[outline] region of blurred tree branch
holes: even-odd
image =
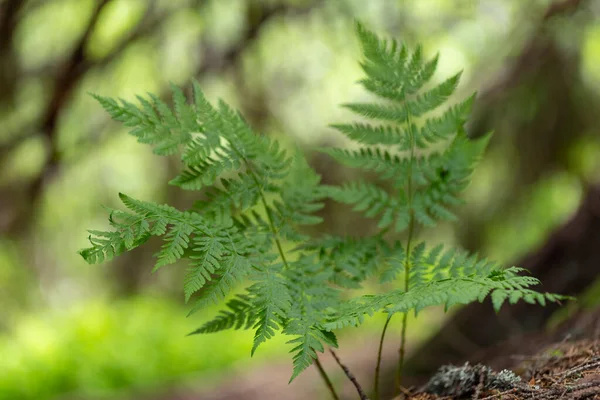
[[[96,5],[86,29],[77,42],[70,56],[58,67],[45,66],[39,70],[35,71],[35,75],[41,75],[52,69],[57,71],[53,84],[49,101],[43,114],[42,119],[33,126],[26,128],[27,133],[12,138],[0,145],[0,155],[5,156],[26,140],[38,136],[43,137],[46,153],[46,158],[40,174],[29,183],[25,189],[25,201],[32,206],[37,203],[43,191],[44,185],[52,176],[56,174],[60,164],[60,154],[56,143],[57,123],[63,110],[68,103],[75,89],[85,75],[91,68],[108,64],[124,51],[132,42],[154,31],[166,18],[167,14],[153,15],[155,0],[149,4],[141,21],[132,31],[110,54],[98,61],[89,60],[85,54],[86,47],[93,32],[103,8],[108,4],[109,0],[100,0]],[[0,230],[7,232],[28,231],[33,215],[25,210],[22,203],[19,208],[22,212],[14,215],[11,221],[0,224]],[[23,2],[17,0],[12,2],[22,6]],[[13,6],[11,16],[17,14]],[[3,24],[0,29],[6,29]],[[29,209],[34,207],[25,207]]]
[[[25,129],[27,133],[19,135],[0,144],[0,155],[7,155],[26,140],[38,136],[43,137],[46,150],[46,158],[41,173],[25,187],[27,203],[32,205],[37,203],[47,182],[56,174],[60,166],[60,153],[56,144],[57,123],[63,110],[70,100],[73,93],[84,76],[92,68],[100,67],[110,64],[133,43],[155,33],[171,14],[181,9],[176,7],[167,11],[159,13],[155,12],[156,1],[152,1],[147,7],[141,20],[120,42],[114,50],[100,60],[89,60],[85,54],[86,47],[101,12],[109,0],[99,0],[85,30],[76,44],[70,56],[59,66],[48,65],[26,74],[31,77],[46,74],[50,70],[57,71],[49,101],[41,121]],[[310,11],[310,7],[297,7],[281,4],[266,6],[259,2],[250,2],[246,18],[247,24],[246,34],[234,45],[221,54],[205,42],[202,48],[204,55],[195,75],[200,76],[211,72],[220,71],[236,64],[246,48],[256,40],[262,27],[275,17],[287,13]],[[0,229],[6,232],[26,231],[31,222],[32,213],[24,212],[8,224],[1,224]],[[6,18],[10,14],[15,20],[12,24],[6,25],[15,29],[17,9],[24,3],[17,1],[9,1],[9,13],[2,14]]]
[[[598,104],[597,96],[584,83],[580,74],[582,28],[593,19],[584,12],[576,13],[586,5],[586,0],[562,0],[550,4],[542,13],[537,24],[515,57],[507,60],[505,70],[494,78],[485,90],[478,96],[469,130],[471,136],[477,137],[493,129],[495,133],[490,144],[516,150],[507,153],[512,159],[504,161],[514,165],[512,177],[504,184],[502,195],[495,196],[490,208],[497,211],[483,219],[480,215],[470,214],[462,218],[465,222],[459,235],[463,246],[471,251],[479,249],[485,237],[481,234],[483,226],[503,218],[527,190],[551,170],[569,170],[568,154],[573,144],[588,134],[596,119],[589,104]],[[552,24],[555,18],[564,18],[565,24],[570,24],[573,37],[567,48],[561,39],[565,25]]]
[[[40,127],[41,132],[45,139],[45,143],[47,155],[45,164],[42,168],[42,172],[30,185],[28,191],[31,198],[34,203],[40,195],[44,182],[55,172],[58,166],[60,157],[56,141],[57,126],[57,122],[61,112],[70,98],[74,89],[88,69],[90,65],[85,56],[85,47],[95,27],[102,9],[105,7],[109,0],[100,0],[94,11],[86,29],[74,49],[71,55],[58,71],[60,71],[54,82],[52,93]]]
[[[0,97],[0,107],[9,107],[13,106],[14,102],[17,72],[17,66],[13,46],[13,40],[14,34],[18,21],[18,17],[25,1],[21,0],[7,0],[0,4],[0,90],[3,94]]]
[[[557,15],[562,15],[576,11],[581,4],[585,0],[564,0],[562,1],[558,1],[549,5],[542,19],[547,20]]]

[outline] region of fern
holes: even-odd
[[[434,227],[439,221],[457,219],[451,208],[462,203],[461,195],[490,136],[472,141],[463,130],[475,97],[438,111],[457,88],[460,72],[437,85],[431,85],[439,57],[425,61],[420,46],[413,51],[395,41],[384,41],[357,23],[357,33],[363,47],[365,60],[361,64],[366,76],[360,83],[379,100],[344,105],[363,118],[358,122],[331,125],[363,147],[357,150],[330,148],[321,150],[346,166],[378,174],[377,182],[355,181],[336,186],[324,185],[299,150],[287,151],[276,141],[253,130],[240,114],[221,101],[215,106],[206,99],[196,82],[192,84],[193,99],[189,102],[181,89],[173,85],[172,108],[156,96],[138,97],[139,104],[93,95],[110,116],[130,129],[130,134],[162,156],[179,155],[182,170],[168,182],[185,190],[201,191],[200,199],[187,211],[118,194],[126,210],[109,210],[110,231],[89,230],[90,247],[79,252],[88,263],[102,263],[143,244],[152,237],[162,237],[154,269],[187,263],[183,294],[186,302],[194,300],[190,314],[214,304],[225,304],[225,309],[190,334],[214,333],[229,329],[254,330],[252,353],[277,334],[289,335],[293,364],[292,380],[315,361],[322,372],[317,355],[327,347],[338,347],[334,330],[348,326],[357,326],[373,313],[403,314],[404,332],[407,312],[437,305],[452,306],[490,298],[496,312],[506,302],[524,301],[543,305],[566,298],[532,290],[539,282],[514,266],[505,270],[493,263],[459,249],[416,243],[416,226]],[[351,206],[366,217],[377,220],[378,233],[360,238],[331,236],[311,237],[304,228],[322,222],[317,213],[326,197]],[[403,288],[347,300],[346,290],[361,288],[368,279],[395,284],[403,280]],[[294,249],[285,253],[284,243]]]
[[[436,69],[438,56],[426,61],[419,46],[412,53],[405,45],[381,39],[357,22],[357,33],[364,52],[364,61],[360,64],[366,76],[361,82],[364,88],[376,97],[376,101],[368,103],[352,103],[343,105],[364,119],[359,122],[331,125],[361,147],[356,150],[326,148],[321,150],[339,162],[351,168],[378,173],[378,182],[368,183],[359,180],[325,188],[327,195],[334,200],[351,206],[365,217],[375,219],[380,230],[375,236],[381,241],[381,235],[391,230],[396,234],[405,234],[405,244],[394,242],[396,263],[388,262],[378,275],[381,282],[392,282],[402,273],[404,287],[384,294],[362,296],[342,305],[331,313],[325,327],[330,330],[360,325],[366,317],[383,311],[390,317],[396,313],[404,313],[397,384],[400,382],[405,347],[406,313],[437,305],[450,306],[484,300],[489,295],[497,312],[507,299],[511,304],[519,300],[545,305],[547,301],[558,301],[566,297],[538,293],[528,288],[539,283],[536,279],[517,274],[523,270],[514,267],[504,270],[493,263],[458,249],[445,249],[441,245],[431,248],[425,243],[414,244],[417,226],[433,227],[443,220],[457,220],[451,208],[463,203],[460,194],[468,184],[473,170],[488,142],[490,135],[476,140],[467,137],[464,127],[476,95],[445,110],[438,110],[457,89],[461,72],[437,84],[430,83]],[[322,244],[322,252],[330,245],[326,239]],[[362,241],[370,242],[374,237],[364,237]]]
[[[168,182],[185,190],[202,190],[206,197],[189,210],[181,211],[169,206],[136,200],[125,195],[119,195],[128,212],[112,210],[109,218],[113,231],[90,231],[91,246],[79,253],[90,263],[103,262],[140,245],[153,236],[163,237],[163,246],[155,255],[157,259],[154,270],[186,259],[188,267],[184,282],[184,297],[186,302],[195,298],[192,313],[212,303],[221,303],[231,296],[225,310],[193,333],[207,333],[230,329],[253,329],[255,333],[252,354],[262,344],[279,332],[296,337],[290,341],[295,347],[293,379],[317,357],[315,351],[324,351],[323,343],[331,345],[336,339],[321,327],[325,308],[336,307],[339,293],[335,290],[321,291],[328,283],[329,275],[308,276],[315,270],[305,261],[289,261],[282,247],[282,239],[300,245],[311,239],[301,230],[303,226],[319,223],[321,219],[313,214],[324,206],[318,201],[325,196],[319,184],[320,178],[309,166],[299,150],[289,153],[281,148],[277,142],[254,132],[239,114],[222,102],[215,108],[206,99],[195,81],[193,87],[194,102],[189,105],[181,89],[173,87],[173,110],[154,95],[139,99],[140,105],[93,95],[113,118],[123,123],[140,142],[150,144],[156,154],[165,156],[180,153],[183,171]],[[244,294],[233,294],[245,285]],[[317,250],[307,250],[302,255],[308,256]],[[302,282],[303,292],[297,292]]]

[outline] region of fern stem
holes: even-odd
[[[401,342],[399,350],[399,358],[398,369],[396,379],[396,394],[400,394],[402,381],[403,370],[405,355],[406,330],[407,326],[407,320],[408,312],[404,312],[402,319]]]
[[[286,258],[280,241],[278,235],[278,233],[275,227],[264,193],[256,175],[250,167],[248,161],[244,159],[244,161],[251,174],[252,178],[257,186],[260,198],[266,213],[269,224],[270,229],[274,236],[274,240],[280,256],[285,267],[288,270],[289,266]]]
[[[379,388],[380,370],[381,366],[382,352],[384,340],[388,326],[393,315],[394,314],[389,314],[382,331],[378,350],[377,363],[375,371],[374,384],[374,400],[379,400]]]
[[[252,177],[257,187],[261,201],[265,210],[271,231],[274,236],[274,240],[280,256],[286,269],[290,269],[278,235],[277,229],[276,229],[263,191],[254,172],[249,167],[248,163],[246,162]],[[330,392],[334,400],[340,400],[330,379],[323,367],[317,355],[315,359],[315,364],[320,375]]]
[[[278,236],[278,233],[275,227],[272,217],[262,190],[259,185],[259,193],[268,219],[270,228],[274,236],[274,240],[280,256],[285,267],[288,268],[289,266],[285,256],[285,254],[282,248],[281,242]],[[256,180],[257,186],[258,184],[257,178]]]
[[[317,355],[315,359],[315,364],[319,373],[321,377],[324,381],[331,395],[334,400],[340,400],[340,399],[330,379],[324,369]]]
[[[342,369],[348,378],[352,383],[355,387],[358,393],[361,400],[369,400],[368,396],[366,394],[359,383],[358,382],[356,378],[344,364],[342,364],[339,358],[332,348],[331,350],[330,348],[330,352],[337,363]]]
[[[410,111],[407,116],[408,132],[409,138],[410,152],[407,182],[407,203],[409,210],[409,223],[406,250],[406,256],[404,280],[404,291],[408,293],[410,286],[410,274],[412,265],[411,256],[412,248],[411,248],[414,231],[414,212],[412,208],[413,192],[412,172],[415,155],[415,143]],[[405,312],[402,317],[401,340],[399,351],[399,358],[396,377],[396,395],[400,393],[404,365],[405,353],[406,334],[408,322],[407,321],[408,312]]]

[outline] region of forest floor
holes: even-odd
[[[577,313],[552,332],[539,332],[518,337],[491,348],[479,364],[469,364],[442,367],[425,385],[409,389],[393,400],[436,400],[469,399],[485,400],[498,399],[507,400],[524,399],[541,400],[600,399],[600,309]],[[230,377],[192,390],[180,388],[163,393],[139,397],[149,400],[281,400],[326,399],[322,383],[313,367],[288,386],[290,369],[287,362],[248,371],[234,371]],[[358,343],[344,343],[343,351],[339,351],[344,363],[348,365],[359,381],[367,384],[363,389],[370,391],[377,344],[376,340],[364,340]],[[338,388],[342,399],[358,399],[358,395],[347,378],[339,371],[332,374],[334,385]],[[382,363],[383,369],[393,370],[397,354],[394,342],[384,347]],[[340,370],[326,353],[320,358],[327,371]]]
[[[483,364],[443,367],[430,380],[427,384],[417,390],[407,391],[401,398],[413,400],[430,400],[473,399],[483,400],[500,399],[506,400],[527,399],[543,400],[564,399],[600,399],[600,309],[576,313],[552,333],[536,333],[497,345],[495,349],[490,349],[489,355]]]
[[[496,399],[510,400],[525,399],[545,400],[556,399],[589,399],[600,398],[600,339],[581,339],[574,342],[566,341],[549,346],[537,354],[522,357],[522,361],[512,370],[517,374],[509,372],[496,372],[480,364],[471,366],[467,364],[460,367],[446,368],[435,375],[425,388],[438,394],[424,393],[408,394],[405,398],[413,400],[446,400],[462,398],[483,400]]]

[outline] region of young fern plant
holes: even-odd
[[[223,102],[212,106],[194,81],[192,102],[188,102],[182,90],[173,86],[172,109],[156,96],[138,97],[139,106],[126,101],[93,95],[111,117],[127,126],[139,142],[151,145],[155,154],[163,156],[179,155],[184,169],[168,183],[184,190],[202,191],[203,195],[188,211],[118,194],[126,210],[109,210],[110,231],[90,230],[90,247],[79,252],[88,263],[102,263],[143,244],[153,236],[162,237],[164,243],[156,255],[155,270],[185,259],[188,265],[183,287],[186,302],[195,299],[191,314],[214,302],[226,308],[191,334],[214,333],[229,329],[254,329],[252,355],[260,345],[278,333],[291,336],[293,367],[291,381],[314,362],[334,398],[338,397],[317,356],[326,346],[337,347],[335,329],[360,325],[365,317],[380,311],[389,314],[381,340],[393,314],[403,314],[400,367],[403,362],[407,312],[429,306],[465,304],[491,296],[496,311],[506,300],[545,304],[565,297],[534,292],[530,287],[540,283],[534,278],[520,275],[520,268],[501,269],[495,264],[462,251],[415,242],[415,225],[434,226],[438,220],[455,218],[448,207],[461,203],[459,196],[488,140],[471,141],[463,128],[474,97],[433,118],[424,116],[443,104],[457,86],[459,74],[427,91],[422,89],[435,73],[437,58],[424,62],[420,48],[411,53],[394,41],[384,42],[357,22],[357,32],[364,50],[363,68],[367,76],[361,84],[386,103],[349,104],[350,109],[381,124],[360,123],[335,125],[340,131],[366,147],[356,151],[331,148],[323,150],[347,166],[378,172],[380,178],[391,182],[392,192],[375,183],[355,182],[338,187],[320,185],[320,177],[312,170],[299,150],[288,154],[276,141],[254,131],[240,115]],[[314,213],[323,207],[322,200],[327,197],[352,205],[368,217],[378,217],[379,233],[361,238],[327,236],[312,238],[303,233],[302,227],[322,222]],[[373,276],[386,283],[402,279],[403,289],[345,300],[341,296]],[[406,230],[406,241],[388,238]],[[367,396],[348,372],[362,399]]]
[[[339,290],[329,285],[330,271],[317,262],[315,252],[307,250],[286,255],[281,242],[301,244],[309,238],[300,231],[300,226],[319,223],[321,219],[311,214],[322,208],[320,178],[308,165],[299,150],[290,155],[274,140],[254,132],[241,116],[221,101],[216,108],[207,101],[198,84],[193,82],[194,103],[189,105],[181,89],[173,87],[174,111],[156,96],[138,97],[140,107],[129,102],[93,95],[111,117],[127,126],[139,142],[151,145],[155,154],[165,156],[179,153],[185,169],[168,183],[186,190],[204,190],[205,198],[195,203],[192,209],[182,211],[169,206],[135,199],[124,194],[118,194],[128,211],[110,210],[109,221],[113,229],[109,231],[90,231],[91,246],[79,252],[88,263],[103,262],[141,245],[153,236],[162,236],[164,243],[156,258],[155,270],[186,258],[189,265],[184,282],[185,301],[196,298],[192,313],[211,303],[221,304],[228,298],[225,310],[192,334],[219,332],[228,329],[255,329],[252,355],[259,346],[279,332],[295,337],[288,342],[293,344],[293,379],[317,358],[316,352],[324,350],[324,345],[338,347],[335,335],[321,326],[325,309],[338,306]],[[231,293],[240,286],[244,287],[242,293]]]
[[[361,324],[366,316],[382,311],[388,316],[382,332],[374,385],[375,398],[379,397],[379,367],[383,341],[391,317],[398,313],[402,314],[400,343],[396,385],[400,387],[405,354],[407,316],[410,311],[417,312],[428,306],[443,305],[448,308],[454,305],[482,301],[489,295],[497,312],[506,300],[513,304],[520,300],[545,305],[547,301],[556,302],[567,297],[548,293],[539,293],[529,288],[540,283],[534,277],[520,275],[524,270],[517,267],[502,269],[495,263],[458,249],[416,241],[416,227],[435,227],[440,220],[457,220],[450,207],[464,203],[459,194],[467,187],[472,172],[490,138],[490,134],[476,140],[467,137],[464,126],[475,98],[474,94],[463,101],[436,113],[457,88],[461,72],[434,86],[428,84],[436,71],[438,56],[425,61],[420,45],[413,52],[395,40],[384,40],[357,22],[356,31],[365,56],[361,65],[366,77],[359,82],[376,100],[372,102],[345,104],[346,108],[363,117],[363,122],[331,125],[361,147],[357,150],[327,148],[321,150],[346,166],[378,174],[379,182],[372,183],[359,180],[326,188],[327,195],[338,202],[350,205],[366,217],[376,219],[379,231],[376,235],[358,240],[343,250],[331,250],[330,237],[320,245],[321,253],[336,258],[352,255],[355,248],[370,246],[385,257],[385,262],[375,266],[381,283],[393,282],[400,279],[401,289],[352,299],[330,315],[325,327],[332,330]],[[382,236],[394,236],[404,233],[404,241],[387,242]],[[365,278],[359,274],[352,278]]]

